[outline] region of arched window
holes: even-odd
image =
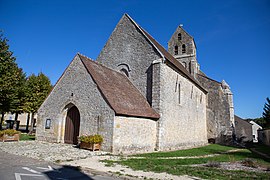
[[[186,45],[184,43],[182,46],[182,54],[186,53]]]
[[[178,46],[176,44],[174,52],[176,56],[177,54],[178,56]]]
[[[181,106],[181,84],[179,82],[178,87],[178,102]]]
[[[186,62],[182,62],[183,65],[186,69],[187,67],[187,63]]]
[[[178,41],[182,40],[182,36],[180,32],[178,35]]]
[[[130,72],[131,72],[129,65],[124,63],[120,63],[119,65],[118,63],[118,71],[119,71],[123,74],[128,77],[130,76]]]
[[[129,77],[129,73],[126,69],[122,68],[121,70],[120,68],[120,72],[127,76],[128,77]]]

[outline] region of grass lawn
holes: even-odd
[[[20,138],[21,141],[34,140],[35,140],[35,136],[34,135],[30,135],[21,133]]]
[[[222,146],[215,144],[210,144],[212,145],[196,148],[184,150],[175,151],[167,152],[158,152],[150,153],[135,155],[137,157],[158,157],[177,157],[182,156],[180,157],[189,156],[199,156],[211,154],[217,154],[224,153],[230,150],[234,150],[238,148],[227,146]]]
[[[170,174],[177,175],[185,175],[194,176],[205,179],[270,179],[270,172],[256,172],[233,170],[226,170],[218,168],[212,167],[190,166],[197,164],[206,164],[210,162],[233,162],[240,161],[244,160],[248,158],[252,160],[255,164],[259,166],[270,167],[270,160],[266,160],[262,159],[258,156],[247,149],[239,149],[235,151],[224,153],[230,150],[236,150],[237,148],[212,144],[214,145],[203,146],[205,147],[196,148],[188,150],[183,150],[170,152],[150,153],[145,154],[135,155],[136,158],[131,158],[125,159],[118,161],[104,161],[109,164],[118,163],[122,165],[127,166],[133,169],[138,170],[158,172],[166,172]],[[212,154],[219,154],[212,157],[197,158],[193,156],[211,155]],[[187,157],[183,159],[162,159],[162,157],[166,158],[170,157]],[[187,158],[188,156],[192,156],[195,158]]]

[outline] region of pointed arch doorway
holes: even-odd
[[[78,142],[78,141],[77,137],[79,136],[80,124],[80,114],[78,108],[76,106],[72,106],[68,111],[67,113],[66,120],[65,128],[64,143],[73,144],[77,144]]]

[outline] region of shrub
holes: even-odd
[[[100,135],[97,134],[93,135],[83,135],[79,137],[79,141],[82,142],[93,144],[101,144],[103,141],[103,137]]]
[[[17,131],[13,129],[8,129],[0,131],[0,137],[4,135],[5,134],[9,135],[7,136],[12,136],[16,134],[20,134],[20,131]]]

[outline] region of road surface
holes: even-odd
[[[105,174],[96,175],[96,173],[88,170],[87,173],[79,170],[80,169],[75,167],[69,166],[64,166],[44,161],[34,159],[22,156],[13,155],[8,153],[6,153],[0,150],[0,180],[93,180],[91,179],[98,180],[114,180],[118,179]]]

